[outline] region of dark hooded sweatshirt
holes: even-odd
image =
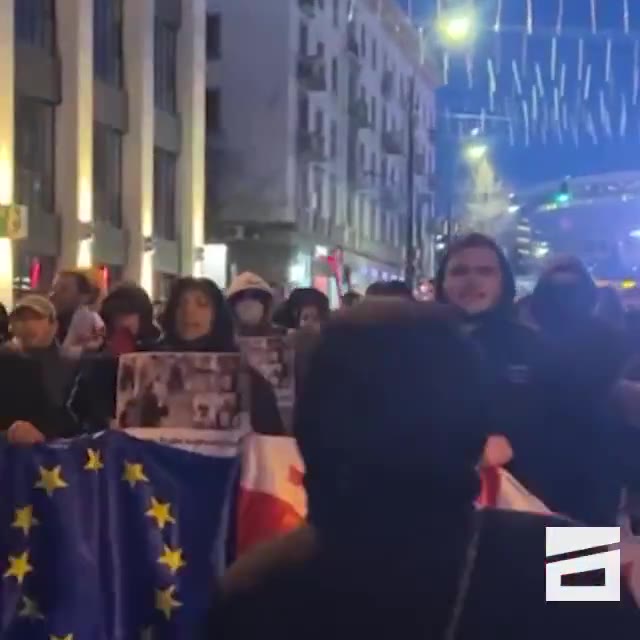
[[[503,295],[496,307],[486,313],[465,318],[471,337],[481,350],[490,397],[490,428],[494,433],[506,435],[515,453],[507,468],[526,488],[540,499],[553,511],[592,525],[611,525],[615,523],[622,481],[609,452],[616,440],[608,440],[604,428],[607,422],[594,417],[606,413],[605,404],[584,396],[586,389],[593,389],[599,372],[581,372],[582,365],[571,359],[572,351],[556,348],[544,335],[517,322],[513,302],[515,295],[514,277],[502,252],[493,244],[502,271]],[[446,302],[443,285],[448,257],[446,255],[436,281],[436,292],[439,300]]]
[[[487,635],[496,640],[556,640],[598,638],[608,635],[619,640],[637,638],[638,612],[624,588],[622,604],[545,603],[545,526],[568,526],[567,520],[488,510],[476,513],[471,504],[479,486],[475,466],[486,436],[485,398],[473,349],[438,318],[441,311],[434,306],[407,304],[399,316],[389,312],[403,303],[365,303],[350,312],[349,321],[329,323],[314,354],[296,416],[296,435],[305,462],[310,524],[291,534],[251,551],[230,570],[222,583],[222,597],[211,610],[210,626],[202,639],[245,640],[263,637],[284,640],[347,639],[476,640]],[[379,322],[367,314],[380,313]]]

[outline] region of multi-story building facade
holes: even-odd
[[[434,163],[435,73],[423,58],[419,35],[393,0],[282,0],[266,3],[253,0],[208,0],[207,177],[207,236],[225,249],[217,254],[226,264],[227,276],[249,268],[274,282],[295,286],[314,284],[335,297],[331,269],[348,285],[361,289],[374,280],[401,277],[404,267],[408,220],[413,219],[418,250],[426,233],[431,213]],[[415,215],[410,215],[410,190],[413,197]],[[418,260],[424,259],[424,252],[417,251]]]
[[[28,234],[23,240],[5,240],[0,255],[0,299],[10,301],[13,287],[47,288],[56,269],[78,266],[99,266],[111,282],[127,279],[142,283],[152,295],[161,297],[169,281],[178,274],[198,272],[204,254],[205,44],[206,0],[1,0],[0,5],[0,65],[6,89],[0,98],[0,204],[20,204],[28,207]]]

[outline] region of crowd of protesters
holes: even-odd
[[[575,257],[558,258],[548,264],[531,295],[517,301],[513,272],[498,245],[485,235],[471,234],[452,243],[433,280],[434,302],[416,302],[410,288],[400,281],[374,283],[362,294],[351,291],[342,296],[342,310],[332,313],[327,295],[313,288],[295,289],[283,303],[276,304],[272,287],[255,273],[241,273],[225,292],[207,278],[178,278],[160,315],[143,288],[123,283],[103,298],[89,271],[74,270],[59,272],[49,296],[28,294],[8,313],[0,314],[0,370],[4,374],[0,402],[0,429],[12,443],[27,445],[109,428],[114,418],[118,357],[137,351],[236,353],[238,336],[290,336],[296,357],[296,402],[294,433],[305,463],[310,522],[301,529],[239,559],[223,581],[223,597],[213,613],[210,637],[337,638],[476,638],[484,625],[494,638],[590,638],[609,632],[618,639],[640,634],[637,612],[624,589],[622,602],[595,607],[551,608],[544,603],[544,526],[615,526],[624,500],[640,491],[640,339],[634,314],[623,309],[613,290],[599,290],[586,268]],[[478,466],[501,465],[560,517],[547,518],[472,508],[478,492]],[[251,373],[251,425],[257,433],[285,436],[271,387],[259,373]]]

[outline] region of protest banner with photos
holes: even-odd
[[[289,433],[291,431],[295,396],[294,350],[290,339],[284,336],[272,336],[268,337],[243,337],[238,340],[240,348],[249,365],[261,374],[273,388],[283,424]]]
[[[136,353],[122,356],[120,360],[117,385],[116,426],[139,438],[155,441],[208,455],[236,455],[238,443],[250,430],[248,383],[242,368],[240,354],[191,353]]]

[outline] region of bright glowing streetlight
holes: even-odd
[[[468,160],[472,162],[477,162],[483,159],[486,155],[488,151],[487,145],[483,144],[473,144],[465,147],[465,155]]]
[[[461,46],[469,44],[474,39],[476,22],[474,13],[469,8],[463,12],[458,11],[454,13],[449,12],[443,15],[438,22],[438,30],[443,40],[446,45]]]

